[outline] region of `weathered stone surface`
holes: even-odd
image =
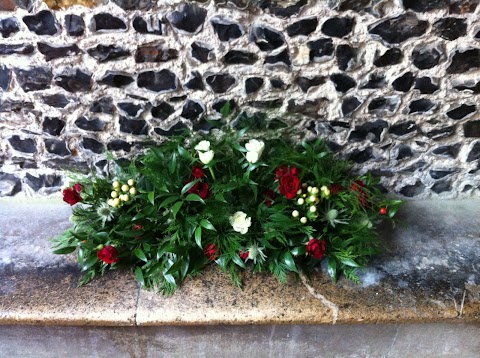
[[[193,42],[191,45],[191,56],[201,62],[201,63],[205,63],[215,58],[213,48],[208,47],[206,44],[198,42]]]
[[[318,18],[316,17],[308,17],[295,22],[288,26],[286,30],[288,35],[288,36],[293,37],[303,35],[303,36],[307,36],[311,33],[315,31],[318,25]]]
[[[452,17],[446,17],[448,18],[443,18],[434,23],[435,32],[438,36],[450,41],[457,39],[457,38],[465,36],[467,31],[467,24],[465,19],[461,19]]]
[[[474,120],[476,121],[469,121],[464,124],[464,136],[468,138],[469,137],[480,137],[480,121],[478,120]]]
[[[10,69],[3,65],[0,65],[0,89],[7,91],[9,87],[11,80],[12,76],[12,72]]]
[[[402,51],[398,48],[391,48],[386,51],[381,55],[376,57],[373,63],[375,66],[380,67],[384,67],[394,65],[400,63],[403,57]]]
[[[105,129],[106,123],[98,118],[94,118],[90,120],[86,117],[82,116],[75,121],[75,124],[77,127],[86,131],[91,131],[95,132],[102,131]]]
[[[229,74],[225,73],[219,73],[211,75],[210,75],[205,78],[205,80],[208,85],[212,90],[213,92],[218,93],[224,93],[228,91],[236,82],[235,78]]]
[[[447,7],[450,1],[448,0],[402,0],[403,5],[405,9],[410,9],[417,12],[427,12],[432,10],[441,9]]]
[[[143,111],[143,106],[140,104],[138,104],[130,102],[120,102],[122,103],[117,103],[117,107],[125,114],[130,117],[136,117],[140,115]]]
[[[446,127],[440,128],[432,130],[431,131],[426,133],[427,137],[428,137],[434,140],[438,140],[446,138],[452,136],[455,132],[457,127],[453,126],[448,126]]]
[[[392,125],[389,129],[389,133],[390,133],[396,136],[400,137],[417,131],[418,127],[416,123],[412,121],[406,121],[408,122],[403,122]]]
[[[180,33],[185,34],[195,34],[201,31],[205,20],[207,11],[203,8],[194,3],[183,3],[177,10],[167,14],[167,18],[174,30]]]
[[[352,10],[358,12],[363,12],[368,9],[369,6],[371,2],[371,0],[340,0],[336,1],[331,1],[330,4],[331,7],[336,9],[339,11],[345,11]]]
[[[43,10],[35,15],[28,15],[23,17],[23,21],[31,32],[33,32],[38,35],[56,35],[61,30],[61,26],[57,21],[54,15],[49,10]]]
[[[185,130],[189,128],[183,123],[182,122],[178,122],[166,130],[163,129],[158,127],[154,128],[155,133],[159,135],[166,136],[178,135],[185,131]]]
[[[462,146],[461,142],[456,144],[440,146],[436,148],[432,151],[433,154],[441,157],[452,158],[457,158],[458,155]]]
[[[406,158],[411,158],[413,155],[412,149],[407,145],[403,144],[401,144],[396,148],[397,152],[396,160],[402,160]]]
[[[114,60],[126,58],[131,55],[130,51],[114,45],[104,45],[100,44],[95,47],[91,48],[87,50],[88,54],[94,58],[100,63],[102,63]]]
[[[448,117],[457,120],[467,118],[475,113],[476,109],[476,105],[471,105],[463,104],[451,110],[446,113]]]
[[[138,47],[135,56],[135,60],[137,63],[154,62],[164,62],[178,58],[179,52],[175,49],[167,48],[162,44],[150,44],[148,45],[143,45]]]
[[[90,107],[90,112],[95,113],[100,113],[113,114],[114,107],[113,104],[113,99],[110,97],[104,97],[94,102],[93,102]]]
[[[177,79],[176,75],[168,70],[164,69],[159,71],[149,71],[143,72],[138,75],[137,82],[138,87],[145,88],[152,91],[163,93],[174,91],[177,87]]]
[[[428,171],[431,178],[436,180],[439,179],[443,178],[456,172],[458,171],[456,170],[443,170],[436,169]]]
[[[131,74],[125,72],[115,71],[107,71],[103,77],[98,81],[99,83],[114,87],[124,87],[134,82],[135,81]]]
[[[107,149],[110,151],[119,151],[130,152],[131,149],[133,145],[130,143],[126,141],[118,139],[110,141],[107,145]]]
[[[267,26],[263,25],[254,25],[251,30],[250,37],[250,41],[254,42],[258,46],[260,50],[265,51],[271,51],[276,49],[284,45],[285,41],[284,37],[282,33]]]
[[[264,80],[262,78],[258,77],[250,77],[245,80],[245,90],[247,94],[255,93],[256,92],[263,86],[264,82]]]
[[[33,111],[34,107],[33,103],[20,100],[0,100],[0,112],[7,113],[19,113],[24,116],[27,112]]]
[[[247,105],[258,109],[274,109],[279,108],[281,107],[283,103],[283,99],[270,99],[272,100],[255,101],[247,102]]]
[[[6,38],[13,34],[17,33],[20,29],[20,25],[18,21],[15,17],[9,17],[1,19],[0,20],[0,33],[4,39],[5,38]]]
[[[339,69],[343,71],[349,71],[353,69],[358,66],[358,49],[351,46],[347,44],[342,44],[337,46],[335,53]]]
[[[302,8],[308,3],[308,0],[297,0],[299,1],[294,1],[282,3],[281,1],[267,1],[260,3],[260,7],[265,10],[269,12],[275,16],[283,18],[289,18],[292,16],[296,15],[301,12]],[[250,2],[247,0],[229,0],[231,1],[240,2],[244,1]]]
[[[478,82],[475,84],[474,84],[470,82],[462,85],[460,85],[454,86],[454,88],[460,91],[470,91],[474,94],[479,94],[480,92],[480,82]]]
[[[273,89],[284,90],[288,88],[289,86],[282,80],[278,78],[270,78],[270,82],[272,90]]]
[[[480,142],[476,142],[473,146],[469,153],[467,158],[467,162],[470,162],[475,161],[480,159]]]
[[[63,94],[55,94],[51,95],[45,96],[42,99],[43,102],[48,105],[57,108],[64,108],[71,103],[72,103],[70,99],[69,99]]]
[[[421,94],[432,94],[439,90],[439,86],[433,83],[431,78],[429,77],[421,77],[416,80],[414,88],[419,90]]]
[[[82,141],[82,145],[84,149],[92,151],[94,153],[99,154],[103,153],[105,149],[104,145],[100,142],[92,138],[84,137]]]
[[[235,64],[244,64],[251,65],[255,63],[258,59],[257,55],[253,53],[239,50],[231,50],[227,52],[223,58],[223,62],[228,65]]]
[[[371,73],[368,78],[367,82],[362,84],[360,87],[362,89],[379,89],[385,87],[386,83],[386,80],[384,75],[379,73]]]
[[[127,26],[125,22],[121,19],[117,17],[107,13],[101,13],[93,15],[91,26],[92,31],[97,32],[122,32],[127,30]]]
[[[76,37],[83,36],[85,31],[85,23],[82,17],[74,14],[67,14],[69,15],[65,15],[65,25],[67,33],[69,36]]]
[[[311,78],[303,77],[300,76],[295,79],[295,82],[300,88],[304,93],[307,93],[310,88],[313,87],[319,86],[325,83],[326,81],[325,77],[321,76],[316,76]]]
[[[424,45],[422,44],[415,47],[412,53],[412,57],[413,63],[417,68],[422,69],[429,69],[434,67],[438,65],[443,56],[443,49],[441,43],[432,43]]]
[[[111,1],[120,7],[125,10],[148,10],[156,3],[149,0],[113,0]]]
[[[187,100],[182,108],[181,117],[185,118],[189,120],[196,120],[200,118],[203,114],[205,112],[205,108],[204,104],[199,101],[189,100]]]
[[[385,128],[388,128],[388,123],[383,120],[376,120],[376,121],[363,124],[360,126],[356,126],[354,130],[350,134],[348,140],[354,141],[354,142],[358,141],[369,140],[373,143],[379,143],[383,132],[384,132]]]
[[[308,42],[307,45],[310,50],[309,56],[311,61],[318,62],[323,62],[332,56],[334,51],[334,47],[332,39],[327,38],[320,39]]]
[[[161,102],[156,106],[152,107],[151,112],[152,116],[155,118],[161,119],[162,120],[166,120],[169,116],[175,112],[175,108],[166,102]]]
[[[424,98],[421,99],[410,101],[409,110],[410,115],[411,114],[418,113],[423,113],[431,111],[436,107],[436,104],[432,101],[428,99]]]
[[[60,118],[52,117],[45,117],[42,124],[42,130],[47,133],[53,136],[59,136],[64,128],[66,124],[65,121]]]
[[[447,73],[451,74],[455,74],[467,72],[480,67],[480,49],[474,48],[473,49],[461,50],[456,50],[452,57],[450,66],[447,69]]]
[[[449,13],[452,14],[460,14],[473,13],[477,7],[478,5],[478,0],[459,0],[461,1],[456,1],[451,3],[449,7]]]
[[[70,152],[65,141],[54,139],[46,139],[44,140],[45,148],[49,153],[64,157],[70,155]]]
[[[33,53],[34,49],[33,45],[29,44],[1,44],[0,42],[0,55],[9,55],[13,54],[24,55],[29,55]]]
[[[412,37],[418,37],[422,35],[427,31],[429,24],[427,21],[419,20],[415,14],[409,12],[395,17],[382,20],[378,23],[369,26],[368,29],[371,34],[380,36],[385,41],[389,43],[396,44],[403,42]]]
[[[368,106],[368,111],[372,113],[381,114],[386,114],[386,112],[394,113],[397,110],[400,103],[400,98],[396,96],[388,96],[384,97],[378,97],[371,100]]]
[[[21,182],[19,178],[12,174],[2,173],[0,171],[0,197],[8,196],[12,196],[18,193],[22,190],[22,186]]]
[[[58,58],[72,56],[82,53],[76,44],[66,45],[65,46],[59,45],[50,45],[46,43],[39,42],[37,45],[39,52],[45,56],[45,60],[48,61]]]
[[[76,69],[71,69],[67,70],[64,74],[58,75],[54,78],[56,85],[61,87],[70,92],[85,92],[90,91],[91,87],[91,74],[84,72],[78,68]]]
[[[278,65],[283,66],[287,66],[287,67],[291,66],[291,61],[289,55],[288,49],[284,49],[284,50],[280,52],[277,54],[272,54],[267,56],[264,63],[268,65],[274,66]]]
[[[221,114],[223,109],[227,106],[229,109],[229,111],[234,111],[236,108],[236,104],[234,100],[232,99],[228,100],[224,99],[219,99],[212,104],[212,109],[218,113],[220,113]]]
[[[235,23],[220,17],[215,17],[210,20],[211,24],[220,41],[230,41],[234,40],[243,36],[244,32],[243,26],[237,23]]]
[[[434,193],[440,194],[444,192],[450,191],[452,190],[452,186],[450,181],[439,181],[432,186],[431,189]]]
[[[355,110],[359,108],[362,103],[357,97],[348,97],[343,100],[341,107],[342,113],[345,116],[349,116],[353,114]]]
[[[184,86],[187,89],[193,90],[197,90],[201,91],[205,89],[205,88],[202,77],[199,72],[195,71],[193,71]]]
[[[145,120],[131,119],[126,118],[128,117],[120,116],[119,121],[120,127],[120,131],[126,133],[137,135],[148,135],[149,130],[149,126]]]
[[[16,75],[17,80],[22,88],[26,92],[32,91],[43,90],[49,88],[53,77],[53,75],[50,68],[40,67],[35,67],[27,69],[15,69],[14,71]]]
[[[423,193],[425,189],[425,185],[419,180],[417,180],[414,185],[409,185],[405,186],[401,189],[400,189],[399,193],[406,197],[412,197],[417,196]]]
[[[356,86],[356,81],[352,78],[346,75],[341,73],[336,73],[338,74],[334,74],[330,75],[330,80],[334,83],[336,91],[344,93],[348,91]]]
[[[354,19],[349,17],[334,17],[326,20],[323,24],[321,28],[322,33],[328,36],[341,38],[346,36],[352,31],[354,24]]]
[[[360,150],[361,149],[356,149],[351,152],[348,156],[348,160],[350,160],[356,163],[363,163],[373,158],[373,151],[371,147],[367,147],[367,148]]]
[[[132,24],[135,30],[140,33],[145,34],[161,35],[165,34],[165,25],[159,17],[158,15],[152,15],[148,16],[143,17],[139,16],[135,17]]]
[[[25,180],[26,184],[32,188],[36,192],[44,188],[60,187],[63,183],[62,177],[54,174],[47,175],[43,175],[35,176],[29,173],[26,173]]]
[[[396,91],[407,92],[408,92],[413,85],[415,80],[414,76],[412,72],[406,72],[406,73],[396,79],[392,82],[392,86]]]
[[[14,135],[8,139],[8,141],[13,149],[14,149],[20,152],[32,154],[37,152],[37,144],[35,140],[31,138],[22,138],[18,135]]]

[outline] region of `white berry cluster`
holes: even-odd
[[[111,193],[111,198],[106,202],[111,206],[116,208],[121,206],[125,203],[131,200],[133,196],[137,194],[137,189],[134,187],[135,183],[134,179],[129,179],[126,184],[122,184],[122,183],[118,181],[114,181],[112,184],[113,189],[114,189]]]
[[[292,211],[292,216],[299,219],[302,224],[306,224],[310,220],[314,220],[318,217],[317,210],[317,206],[320,201],[320,198],[328,198],[330,195],[330,190],[326,186],[322,186],[321,188],[309,186],[307,183],[302,184],[302,189],[298,189],[297,196],[298,196],[297,203],[301,207],[302,211],[306,212],[305,216],[301,216],[299,210]],[[305,193],[303,189],[306,189]]]

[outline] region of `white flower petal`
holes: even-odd
[[[255,152],[247,152],[246,155],[246,160],[250,163],[254,164],[255,163],[259,160],[259,154]]]
[[[210,149],[210,142],[206,140],[204,140],[200,142],[195,146],[195,150],[200,151],[209,151]]]
[[[204,164],[209,164],[214,157],[214,152],[211,150],[204,152],[198,152],[199,157],[200,161]]]

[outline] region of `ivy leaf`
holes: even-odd
[[[337,262],[335,258],[331,257],[328,260],[328,273],[334,282],[338,281],[337,280]]]
[[[237,265],[245,269],[246,269],[246,266],[244,262],[237,253],[232,256],[232,261]]]
[[[189,190],[200,181],[200,179],[196,179],[196,180],[190,182],[184,185],[182,189],[181,190],[181,195],[185,194]]]
[[[210,221],[206,219],[202,219],[200,222],[200,225],[206,229],[214,231],[217,231],[213,225],[212,225]]]
[[[66,247],[60,248],[52,252],[55,254],[68,254],[74,252],[76,248],[76,246],[69,246],[71,247]]]
[[[135,269],[135,274],[136,278],[141,284],[143,286],[145,285],[143,273],[141,268],[137,266]]]
[[[197,194],[190,194],[184,199],[187,201],[193,202],[192,201],[196,202],[200,202],[204,204],[205,204],[204,200]]]
[[[284,253],[283,257],[283,261],[289,270],[298,273],[294,260],[291,253],[288,251]]]
[[[172,213],[174,217],[175,219],[176,217],[176,216],[181,207],[182,207],[183,203],[182,201],[179,201],[173,205],[172,209]]]
[[[134,252],[135,256],[136,256],[141,260],[147,262],[149,261],[147,259],[144,252],[140,249],[135,249]]]
[[[197,245],[201,248],[202,248],[201,242],[202,232],[202,227],[200,226],[198,226],[195,231],[195,241]]]
[[[361,266],[352,259],[350,258],[339,258],[341,262],[342,263],[347,266],[354,267],[359,267]]]

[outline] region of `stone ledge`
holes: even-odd
[[[171,297],[140,289],[131,273],[119,270],[111,272],[84,287],[76,287],[80,273],[72,257],[51,255],[49,239],[69,226],[70,207],[47,199],[23,201],[3,198],[0,203],[0,324],[101,325],[130,326],[228,324],[268,324],[295,323],[310,324],[331,323],[331,312],[309,293],[300,281],[282,285],[266,274],[252,276],[248,271],[243,273],[245,288],[241,290],[231,285],[228,276],[213,267],[206,270],[202,276],[189,280]],[[386,248],[385,253],[375,258],[362,275],[363,284],[358,286],[342,280],[336,285],[332,284],[325,274],[319,273],[312,277],[312,286],[340,307],[339,323],[389,323],[452,321],[480,321],[480,289],[478,274],[480,267],[480,229],[478,200],[457,201],[413,201],[408,203],[398,215],[409,227],[392,229],[385,226],[381,232]],[[465,294],[463,310],[460,305]]]

